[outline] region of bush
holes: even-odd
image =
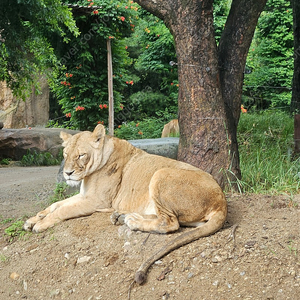
[[[62,154],[62,150],[60,153],[58,158],[56,158],[50,153],[49,152],[39,153],[35,151],[30,151],[28,150],[27,154],[22,157],[21,161],[21,165],[24,166],[44,166],[59,165],[63,159]]]

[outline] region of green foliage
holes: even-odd
[[[58,158],[55,158],[51,153],[47,152],[39,153],[36,151],[32,151],[28,150],[27,154],[22,157],[21,161],[21,165],[24,166],[45,166],[58,165],[61,163],[62,159],[62,152],[60,153]]]
[[[124,104],[131,107],[131,114],[127,121],[145,118],[146,117],[156,117],[156,111],[163,111],[171,106],[177,106],[178,84],[177,66],[171,66],[170,61],[176,62],[176,57],[174,43],[172,35],[161,20],[142,9],[138,9],[138,16],[139,18],[136,24],[134,33],[129,37],[125,39],[126,47],[130,59],[126,67],[128,73],[129,83],[133,81],[133,84],[128,84],[123,93],[125,100]]]
[[[23,237],[26,233],[27,232],[23,230],[23,226],[24,222],[23,220],[18,219],[7,228],[4,231],[5,235],[8,237],[10,242],[14,240],[14,238],[19,237]]]
[[[280,107],[286,107],[290,105],[291,95],[291,85],[293,74],[293,32],[292,28],[293,24],[292,10],[288,1],[280,0],[269,0],[259,19],[255,36],[249,51],[247,62],[247,69],[253,71],[249,74],[245,75],[245,81],[243,102],[247,108],[253,107],[257,108]]]
[[[78,31],[69,9],[58,0],[1,0],[0,21],[1,34],[0,45],[0,80],[5,80],[12,89],[15,95],[24,99],[32,92],[33,85],[38,93],[39,89],[37,81],[41,74],[48,76],[52,76],[53,71],[57,70],[57,61],[52,47],[49,41],[49,36],[55,32],[66,41],[66,32],[71,32],[77,36]]]
[[[115,132],[116,137],[128,140],[133,139],[143,139],[160,138],[164,125],[174,118],[177,118],[177,115],[171,112],[169,112],[167,108],[164,112],[157,112],[157,118],[144,118],[143,120],[135,122],[136,121],[125,122],[121,125],[119,125]]]
[[[294,193],[299,191],[300,177],[300,160],[292,161],[291,157],[293,144],[293,119],[287,114],[281,111],[265,111],[265,112],[249,114],[242,114],[238,129],[238,135],[242,175],[242,182],[246,192],[264,193],[268,192],[287,193]]]
[[[230,8],[232,0],[225,0],[227,1],[221,0],[214,0],[214,12],[213,10],[214,16],[214,21],[215,37],[218,44],[219,41],[224,28]]]
[[[62,183],[57,183],[55,188],[53,196],[50,199],[50,203],[54,203],[65,199],[70,197],[78,193],[78,192],[72,194],[68,194],[69,186],[64,182],[60,182]]]
[[[11,160],[12,159],[6,158],[4,158],[0,160],[0,165],[9,165]]]

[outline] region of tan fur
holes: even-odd
[[[165,125],[164,126],[161,137],[164,138],[164,137],[168,137],[173,136],[171,137],[179,136],[179,128],[178,119],[174,119]]]
[[[25,222],[24,229],[36,232],[41,232],[64,220],[89,215],[95,212],[118,211],[117,215],[125,213],[125,222],[130,229],[150,232],[165,233],[176,231],[180,225],[197,227],[187,232],[165,246],[157,253],[151,257],[141,266],[136,275],[136,281],[141,284],[145,279],[145,274],[152,263],[172,250],[199,238],[212,234],[222,227],[227,215],[227,205],[225,197],[221,189],[211,175],[197,168],[185,163],[147,153],[134,147],[126,141],[104,135],[106,131],[102,125],[98,125],[93,132],[82,132],[72,136],[63,132],[60,134],[63,140],[65,161],[64,174],[68,184],[73,185],[82,182],[79,194],[65,200],[53,204]]]

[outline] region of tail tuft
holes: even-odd
[[[137,271],[135,275],[135,282],[140,285],[144,283],[146,279],[146,276],[145,272],[141,271]]]

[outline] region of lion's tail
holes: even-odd
[[[149,268],[153,263],[172,251],[182,246],[192,242],[202,237],[208,236],[218,231],[222,227],[224,223],[226,218],[226,214],[222,211],[218,211],[204,224],[189,231],[184,233],[176,238],[172,240],[163,247],[153,255],[146,260],[139,268],[135,275],[135,283],[141,284],[145,282],[146,278],[146,273]]]

